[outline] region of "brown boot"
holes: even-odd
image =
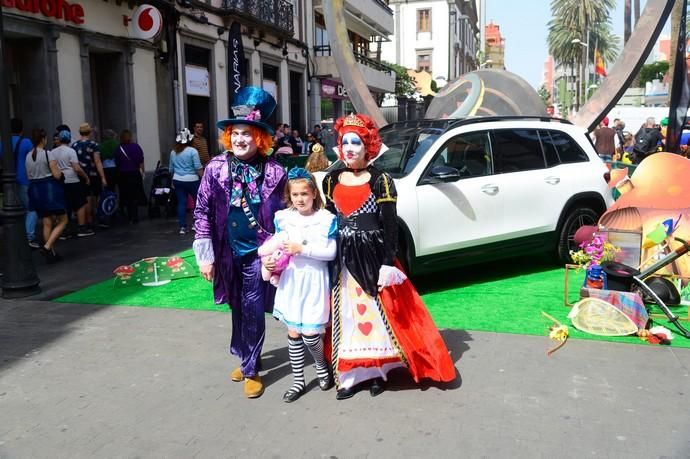
[[[230,377],[233,382],[240,382],[244,380],[244,375],[243,375],[240,367],[238,367],[231,372]]]
[[[249,398],[258,398],[263,394],[264,390],[264,386],[262,382],[261,377],[257,375],[253,377],[248,377],[245,379],[244,394]]]

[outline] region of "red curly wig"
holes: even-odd
[[[334,129],[338,134],[338,145],[339,155],[342,160],[342,138],[347,133],[352,132],[358,135],[362,140],[366,148],[366,160],[374,159],[379,153],[382,145],[382,141],[379,135],[378,129],[374,121],[368,116],[361,114],[353,114],[337,119],[334,125]]]
[[[249,131],[251,134],[257,145],[258,152],[263,156],[267,156],[272,153],[273,141],[273,136],[264,130],[256,126],[248,125]],[[226,150],[232,151],[231,138],[232,129],[234,125],[227,125],[221,136],[221,142]]]

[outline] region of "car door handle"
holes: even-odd
[[[556,185],[556,184],[560,183],[560,177],[550,176],[544,179],[545,182],[552,185]]]
[[[487,193],[485,194],[493,195],[497,194],[499,190],[498,186],[492,184],[488,184],[481,187],[482,192]]]

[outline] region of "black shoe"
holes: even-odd
[[[357,390],[356,386],[353,386],[353,387],[341,389],[337,390],[336,396],[336,400],[343,400],[351,398],[356,394],[358,390]]]
[[[28,243],[29,247],[33,249],[40,249],[41,246],[37,241],[33,240],[29,240]]]
[[[370,388],[370,395],[373,397],[379,395],[385,391],[385,384],[382,378],[375,378],[372,382]]]
[[[326,391],[333,387],[334,383],[333,379],[329,372],[329,374],[321,378],[317,378],[319,379],[319,386],[322,391]]]
[[[290,389],[284,393],[283,397],[283,401],[287,403],[291,403],[297,400],[305,393],[305,389],[303,387],[301,390],[297,390],[293,388]]]
[[[58,259],[56,254],[51,250],[49,250],[43,246],[39,248],[39,252],[45,257],[47,264],[51,264],[55,263],[61,259],[61,257]]]

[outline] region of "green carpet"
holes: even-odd
[[[601,340],[625,343],[646,344],[636,337],[599,337],[581,332],[572,327],[567,317],[570,308],[563,306],[564,268],[556,268],[547,260],[510,260],[450,271],[416,279],[415,284],[439,328],[546,336],[550,321],[542,316],[541,310],[565,324],[569,325],[571,338]],[[213,304],[211,285],[199,277],[176,280],[160,287],[140,287],[114,288],[112,280],[102,282],[59,298],[53,301],[69,303],[121,305],[218,311],[227,310],[227,306]],[[571,303],[578,299],[578,291],[584,277],[583,271],[573,275],[570,299]],[[674,333],[673,347],[690,347],[690,341]],[[178,254],[196,268],[192,250]],[[663,319],[656,319],[657,323],[675,332],[675,328]],[[687,316],[687,307],[682,307],[674,312],[681,317]],[[545,338],[545,352],[550,344]]]

